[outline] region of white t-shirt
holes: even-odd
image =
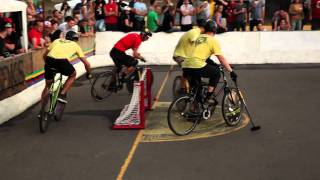
[[[182,16],[181,23],[183,25],[187,25],[192,24],[192,15],[188,15],[186,16]],[[191,13],[193,10],[194,9],[192,5],[190,4],[186,5],[184,4],[180,7],[180,11],[183,12],[187,12]]]
[[[65,35],[68,31],[72,31],[77,32],[79,31],[79,29],[78,25],[76,25],[70,28],[67,24],[67,22],[65,22],[59,25],[59,30],[61,30]]]

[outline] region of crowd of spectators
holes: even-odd
[[[34,5],[33,0],[27,0],[28,39],[29,43],[28,48],[39,49],[46,47],[54,40],[58,38],[63,37],[65,33],[71,30],[77,32],[82,36],[93,36],[96,31],[121,31],[125,32],[136,31],[140,31],[146,28],[153,32],[159,32],[161,31],[169,33],[179,31],[188,31],[201,22],[211,19],[217,23],[217,32],[221,33],[229,31],[247,31],[246,26],[251,31],[261,31],[265,30],[265,0],[177,0],[175,5],[171,0],[150,0],[148,5],[142,0],[83,0],[71,8],[67,1],[63,2],[60,9],[52,9],[49,15],[45,16],[41,6],[37,7]],[[304,25],[310,21],[313,30],[320,30],[320,0],[291,0],[290,6],[285,9],[282,8],[275,11],[272,20],[272,30],[277,31],[302,30]],[[16,20],[17,16],[13,13],[0,13],[0,58],[24,52],[20,42],[21,30],[21,20]]]

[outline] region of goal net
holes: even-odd
[[[114,124],[113,129],[141,129],[145,128],[145,111],[151,109],[151,82],[152,84],[151,69],[149,68],[145,68],[141,74],[139,82],[135,82],[133,91],[131,99],[129,104],[125,105],[125,106],[122,110],[119,117],[116,120]]]

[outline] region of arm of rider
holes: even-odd
[[[220,62],[227,70],[228,71],[230,72],[231,79],[234,81],[238,80],[237,79],[237,75],[233,70],[228,62],[223,55],[216,55],[216,56]]]
[[[142,57],[140,53],[139,53],[137,48],[134,48],[133,51],[133,57],[139,59],[140,59],[140,60],[145,62],[145,60],[143,56]]]
[[[80,59],[84,65],[87,73],[86,76],[89,80],[90,79],[92,78],[91,70],[91,66],[89,62],[88,62],[86,58],[82,57],[80,57]]]

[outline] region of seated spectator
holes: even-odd
[[[105,18],[106,30],[109,31],[117,31],[118,29],[117,25],[118,23],[118,15],[119,15],[118,11],[118,7],[117,3],[113,0],[109,0],[109,4],[108,2],[105,6]]]
[[[95,5],[96,3],[95,8],[95,14],[96,24],[95,26],[97,31],[101,32],[105,31],[105,21],[104,23],[105,15],[105,9],[104,11],[105,1],[103,0],[96,0]]]
[[[22,47],[20,39],[20,37],[14,29],[11,23],[9,22],[8,21],[5,25],[7,33],[7,37],[5,39],[5,46],[9,53],[12,54],[17,54],[24,53],[25,51],[24,47],[23,49]]]
[[[5,45],[5,38],[7,37],[7,33],[5,25],[5,22],[2,22],[0,25],[0,60],[9,56],[10,55],[6,52]]]
[[[73,17],[69,16],[67,17],[66,18],[66,22],[63,23],[59,25],[59,29],[64,33],[64,35],[69,31],[79,32],[79,28],[78,25],[76,25],[75,19]]]
[[[71,8],[65,0],[62,4],[60,11],[64,20],[65,20],[65,17],[70,16],[72,16],[72,9]]]
[[[149,31],[154,32],[158,31],[159,29],[160,23],[158,14],[162,13],[161,12],[161,8],[160,5],[154,5],[152,9],[153,10],[150,10],[147,16],[147,27]]]
[[[192,16],[194,12],[194,10],[193,5],[189,3],[189,0],[184,0],[182,5],[180,6],[180,10],[181,16],[182,16],[180,25],[181,29],[181,31],[190,31],[188,30],[192,29]]]
[[[28,37],[30,44],[31,42],[31,47],[34,49],[39,49],[44,47],[44,44],[45,42],[43,38],[42,39],[43,35],[43,30],[44,26],[42,21],[36,20],[34,25],[30,30],[28,33]]]
[[[92,28],[89,24],[89,19],[87,18],[82,19],[79,23],[80,35],[83,36],[91,36],[95,33],[94,32]]]
[[[161,30],[168,33],[175,32],[179,31],[180,30],[174,27],[175,19],[175,8],[172,6],[170,6],[166,12],[165,11],[162,25]]]
[[[135,31],[140,31],[144,30],[145,23],[144,19],[147,14],[147,8],[145,3],[141,0],[136,0],[135,4],[134,2],[134,7],[133,11],[135,15],[134,18],[133,26]]]
[[[295,0],[290,4],[289,8],[289,12],[291,25],[292,30],[302,30],[302,21],[304,17],[303,6],[303,5],[300,0]]]
[[[257,27],[257,31],[266,31],[267,30],[263,24],[261,23],[259,23]]]
[[[222,19],[223,5],[219,5],[218,4],[217,9],[213,18],[213,21],[215,21],[217,25],[217,34],[218,34],[222,33],[227,32],[227,27],[223,24]]]
[[[285,19],[281,19],[278,25],[277,26],[277,31],[289,31],[290,29],[289,23],[288,25]]]
[[[131,18],[130,14],[131,8],[128,6],[127,6],[123,8],[124,12],[123,14],[122,12],[119,18],[119,27],[121,31],[126,32],[130,32],[132,30],[133,24],[131,20],[129,19]]]
[[[279,10],[275,12],[273,18],[272,17],[273,23],[273,30],[275,31],[279,29],[280,22],[281,20],[285,20],[285,24],[287,24],[289,29],[291,29],[290,24],[289,15],[286,11],[282,10]]]

